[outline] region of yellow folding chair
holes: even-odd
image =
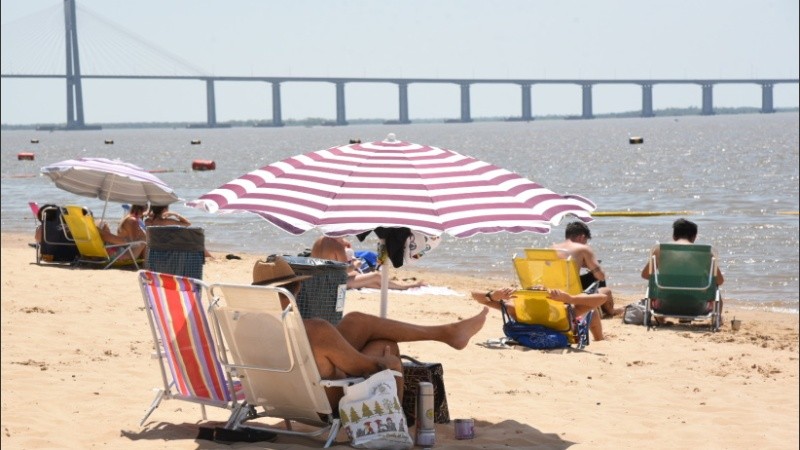
[[[146,245],[145,241],[134,241],[123,244],[105,244],[91,212],[87,208],[75,205],[62,206],[62,216],[68,227],[80,255],[77,262],[100,266],[105,270],[111,267],[128,266],[133,265],[138,271],[141,260],[136,259],[133,249],[140,245]]]
[[[583,337],[588,344],[588,335],[577,337],[572,306],[548,298],[548,289],[557,289],[575,295],[583,293],[578,266],[567,251],[561,249],[529,248],[524,250],[524,256],[513,255],[513,263],[520,283],[521,289],[514,293],[514,301],[517,320],[523,323],[538,324],[567,334],[570,343],[577,343]],[[587,325],[592,319],[593,310],[582,319]]]

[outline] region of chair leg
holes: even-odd
[[[340,419],[337,418],[332,421],[330,428],[329,435],[323,448],[329,448],[333,443],[337,435],[340,428],[340,423],[341,425]]]
[[[150,415],[160,404],[163,398],[165,393],[164,389],[157,389],[157,394],[143,418],[140,422],[140,426],[142,426],[146,420]]]

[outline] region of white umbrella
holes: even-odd
[[[517,174],[480,160],[438,147],[399,141],[391,135],[385,141],[345,145],[295,156],[273,163],[235,179],[187,204],[211,212],[229,212],[244,211],[256,214],[284,230],[297,235],[315,228],[329,236],[355,235],[379,228],[406,228],[436,237],[446,234],[460,238],[482,233],[511,232],[532,232],[546,234],[568,214],[590,223],[595,204],[581,196],[557,194]],[[388,272],[383,270],[381,315],[385,317],[388,289]]]
[[[171,187],[154,175],[135,165],[118,160],[85,157],[77,159],[58,162],[41,168],[41,172],[51,178],[59,188],[78,195],[105,200],[101,221],[104,218],[108,201],[136,204],[167,205],[180,200]]]

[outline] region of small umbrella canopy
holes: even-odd
[[[559,195],[517,174],[480,160],[438,147],[397,141],[391,133],[385,141],[345,145],[298,155],[273,163],[235,179],[187,204],[211,212],[230,212],[243,211],[256,214],[287,232],[298,235],[315,228],[328,236],[356,235],[380,228],[404,227],[431,236],[450,235],[462,239],[480,233],[513,232],[532,232],[546,234],[568,214],[590,223],[595,205],[588,199],[573,195]],[[385,317],[388,276],[385,269],[383,273],[381,315]]]
[[[180,200],[171,187],[154,175],[135,165],[118,160],[85,157],[77,159],[58,162],[41,168],[41,172],[51,178],[59,188],[78,195],[105,200],[107,205],[108,201],[145,205],[168,205]],[[105,213],[104,206],[103,217]]]

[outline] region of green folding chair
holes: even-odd
[[[651,255],[650,266],[650,276],[646,298],[645,325],[650,329],[654,320],[665,318],[676,318],[682,322],[709,321],[712,331],[718,331],[721,321],[721,306],[720,293],[716,280],[716,261],[710,245],[660,244],[658,257]]]

